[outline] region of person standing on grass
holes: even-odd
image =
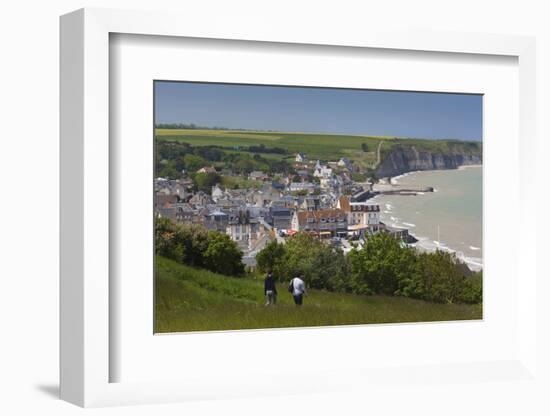
[[[272,272],[269,272],[266,277],[264,281],[264,292],[266,299],[266,301],[265,306],[271,305],[275,305],[276,303],[277,293],[275,281]]]
[[[303,296],[307,294],[304,281],[302,280],[303,275],[298,276],[294,277],[290,282],[289,287],[289,291],[291,292],[296,306],[301,306],[303,302]]]

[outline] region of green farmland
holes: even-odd
[[[298,327],[382,323],[461,320],[482,319],[482,305],[448,304],[431,303],[403,297],[367,296],[311,290],[300,308],[295,307],[283,283],[278,285],[279,296],[277,306],[264,307],[263,284],[261,279],[229,277],[179,264],[162,257],[156,257],[155,297],[155,332],[179,332],[213,330]]]
[[[288,151],[291,157],[295,153],[305,153],[310,159],[335,160],[341,157],[347,157],[365,166],[371,165],[376,162],[376,151],[381,141],[389,143],[387,148],[391,147],[391,143],[396,138],[338,135],[294,133],[260,132],[213,130],[156,129],[156,140],[178,141],[185,142],[195,146],[205,146],[214,145],[238,151],[238,147],[263,145],[272,148],[283,148]],[[269,155],[273,158],[282,158],[289,157],[289,155]],[[363,143],[368,145],[368,152],[363,152],[361,147]]]
[[[476,154],[480,152],[480,143],[454,140],[433,140],[376,136],[366,136],[302,133],[241,131],[225,130],[172,129],[156,129],[156,139],[160,141],[175,141],[184,142],[194,146],[218,146],[223,147],[226,153],[239,153],[241,147],[263,145],[269,148],[279,148],[287,150],[287,154],[263,154],[263,156],[272,159],[292,159],[295,153],[304,153],[312,160],[336,160],[341,157],[347,157],[360,167],[365,168],[374,168],[378,161],[378,148],[382,159],[395,145],[410,145],[419,150],[448,154],[454,150],[458,150]],[[367,145],[367,152],[363,151],[362,145]]]

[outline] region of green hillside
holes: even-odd
[[[277,147],[286,149],[292,157],[294,153],[305,153],[310,159],[333,160],[344,156],[359,162],[370,163],[376,161],[376,151],[380,141],[390,141],[394,138],[339,135],[292,133],[250,132],[214,130],[156,129],[156,140],[172,140],[185,142],[195,146],[202,146],[213,145],[231,148],[242,146],[264,145],[268,147]],[[368,152],[363,152],[360,146],[364,143],[368,145]]]
[[[156,295],[155,332],[185,332],[189,331],[270,328],[400,322],[460,320],[482,319],[482,310],[480,305],[438,304],[400,297],[372,296],[363,296],[312,290],[301,308],[295,307],[284,285],[280,284],[278,288],[279,293],[278,304],[274,307],[263,307],[263,281],[244,278],[233,278],[182,265],[162,257],[156,257]]]
[[[382,157],[390,151],[392,147],[399,144],[414,145],[416,149],[434,152],[447,153],[457,150],[476,153],[481,153],[481,145],[477,142],[466,142],[455,140],[431,140],[408,138],[369,136],[276,132],[262,132],[223,130],[178,129],[156,129],[156,139],[162,141],[180,141],[196,146],[221,146],[228,150],[237,151],[237,147],[262,145],[272,148],[282,148],[288,151],[288,155],[268,155],[272,158],[293,158],[294,153],[305,153],[310,159],[333,160],[343,157],[347,157],[363,167],[373,167],[377,161],[379,144]],[[363,151],[361,147],[366,144],[367,152]]]

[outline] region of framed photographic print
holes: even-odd
[[[320,28],[279,30],[269,25],[235,34],[230,23],[211,28],[167,14],[84,9],[61,18],[61,397],[82,407],[297,393],[368,390],[383,395],[388,382],[404,395],[411,385],[461,381],[477,388],[495,383],[536,383],[536,268],[529,242],[534,240],[533,216],[525,215],[530,202],[529,181],[534,165],[534,41],[528,38],[474,34],[436,34],[369,30],[328,35]],[[301,356],[299,368],[288,363],[293,350]]]
[[[482,94],[388,91],[355,89],[160,81],[154,83],[155,121],[154,166],[155,230],[155,332],[173,332],[478,319],[482,316]]]

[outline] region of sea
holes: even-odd
[[[400,228],[407,228],[411,234],[419,240],[415,245],[420,250],[433,251],[437,249],[455,252],[460,259],[467,263],[470,269],[479,270],[483,267],[482,230],[482,166],[463,166],[458,169],[411,172],[392,179],[392,183],[417,187],[433,187],[435,192],[427,192],[414,195],[379,195],[369,201],[379,203],[381,212],[381,220],[388,225]]]

